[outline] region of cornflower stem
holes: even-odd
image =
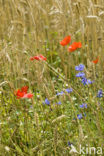
[[[73,111],[75,114],[76,119],[78,124],[80,124],[79,120],[78,120],[75,108],[73,104],[72,105],[73,102],[70,96],[71,95],[68,95],[69,99],[71,102]]]
[[[59,76],[62,80],[67,82],[69,85],[69,79],[64,78],[60,73],[56,71],[53,67],[46,62],[44,63],[48,66],[46,67],[50,67],[48,68],[52,70],[51,71]],[[75,90],[77,89],[74,89],[70,84],[70,86],[77,95],[84,101],[84,98]]]

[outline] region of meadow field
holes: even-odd
[[[104,155],[104,0],[0,0],[0,156],[75,156],[79,155],[83,156],[90,155]]]

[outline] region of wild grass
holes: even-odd
[[[70,150],[71,148],[68,144],[69,140],[78,150],[80,144],[85,147],[86,145],[96,147],[104,147],[104,98],[97,98],[96,96],[99,89],[104,90],[104,42],[104,13],[103,0],[53,0],[11,0],[7,1],[1,0],[0,3],[0,79],[0,155],[3,156],[36,156],[71,156]],[[75,76],[76,75],[75,66],[81,63],[85,64],[86,76],[95,82],[89,86],[83,86]],[[71,35],[71,42],[78,41],[82,42],[82,48],[76,52],[70,53],[68,51],[68,46],[62,47],[59,43],[66,35]],[[34,95],[33,99],[29,100],[23,99],[15,99],[14,91],[26,85],[29,86],[29,91],[33,93]],[[30,61],[30,56],[41,54],[47,57],[47,62]],[[57,97],[56,93],[71,87],[73,88],[73,92],[69,94],[67,92],[62,96]],[[85,102],[89,107],[85,110],[81,110],[78,106]],[[78,114],[86,112],[86,116],[81,120],[76,119]],[[49,99],[51,103],[49,106],[43,104],[45,97]],[[99,63],[95,65],[91,62],[99,56]],[[56,103],[61,101],[62,105],[56,105]]]

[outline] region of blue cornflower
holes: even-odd
[[[86,103],[82,103],[84,104],[80,105],[80,108],[87,108],[87,104]]]
[[[33,105],[32,106],[31,104],[30,109],[33,109]]]
[[[76,77],[81,77],[81,78],[85,77],[85,73],[81,72],[80,72],[76,74]]]
[[[57,103],[55,104],[61,105],[61,101],[60,101]]]
[[[101,88],[99,91],[98,89],[97,97],[101,98],[102,96],[103,98],[103,92]]]
[[[62,90],[61,92],[59,92],[55,95],[59,96],[57,95],[63,95],[64,93]]]
[[[92,81],[89,79],[87,80],[88,84],[91,84],[95,81]]]
[[[70,93],[74,90],[72,88],[68,88],[64,90],[68,93]]]
[[[79,64],[79,66],[75,66],[75,70],[78,71],[83,71],[85,66],[83,64]]]
[[[72,144],[69,140],[68,142],[68,146],[71,146]]]
[[[92,84],[94,82],[92,81],[91,80],[86,78],[87,77],[83,77],[81,82],[85,85]]]
[[[45,104],[50,105],[50,101],[46,98],[45,100]]]
[[[85,85],[88,84],[87,79],[86,77],[83,77],[81,82]]]
[[[79,120],[82,119],[82,114],[78,114],[77,117]]]

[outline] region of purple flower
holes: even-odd
[[[87,104],[86,103],[82,103],[84,104],[80,105],[80,108],[87,108]]]
[[[102,96],[103,98],[103,92],[101,88],[99,91],[98,89],[97,97],[101,98]]]
[[[72,143],[69,141],[68,142],[68,146],[71,146]]]
[[[81,78],[85,77],[85,73],[81,72],[80,72],[76,74],[76,77],[81,77]]]
[[[85,85],[92,84],[94,82],[90,80],[85,77],[83,77],[81,82]]]
[[[57,103],[55,104],[61,105],[61,101],[60,101]]]
[[[88,84],[87,79],[88,78],[83,77],[81,82],[85,85]]]
[[[57,95],[63,95],[64,93],[62,90],[61,92],[59,92],[55,95],[59,96]]]
[[[85,66],[83,64],[79,64],[79,66],[75,66],[75,70],[78,71],[83,71]]]
[[[46,98],[45,100],[45,104],[50,105],[50,101]]]
[[[68,88],[64,90],[68,93],[71,93],[73,91],[72,88]]]
[[[88,84],[91,84],[95,81],[92,81],[89,79],[87,80]]]
[[[79,120],[82,119],[82,114],[78,114],[77,117]]]

